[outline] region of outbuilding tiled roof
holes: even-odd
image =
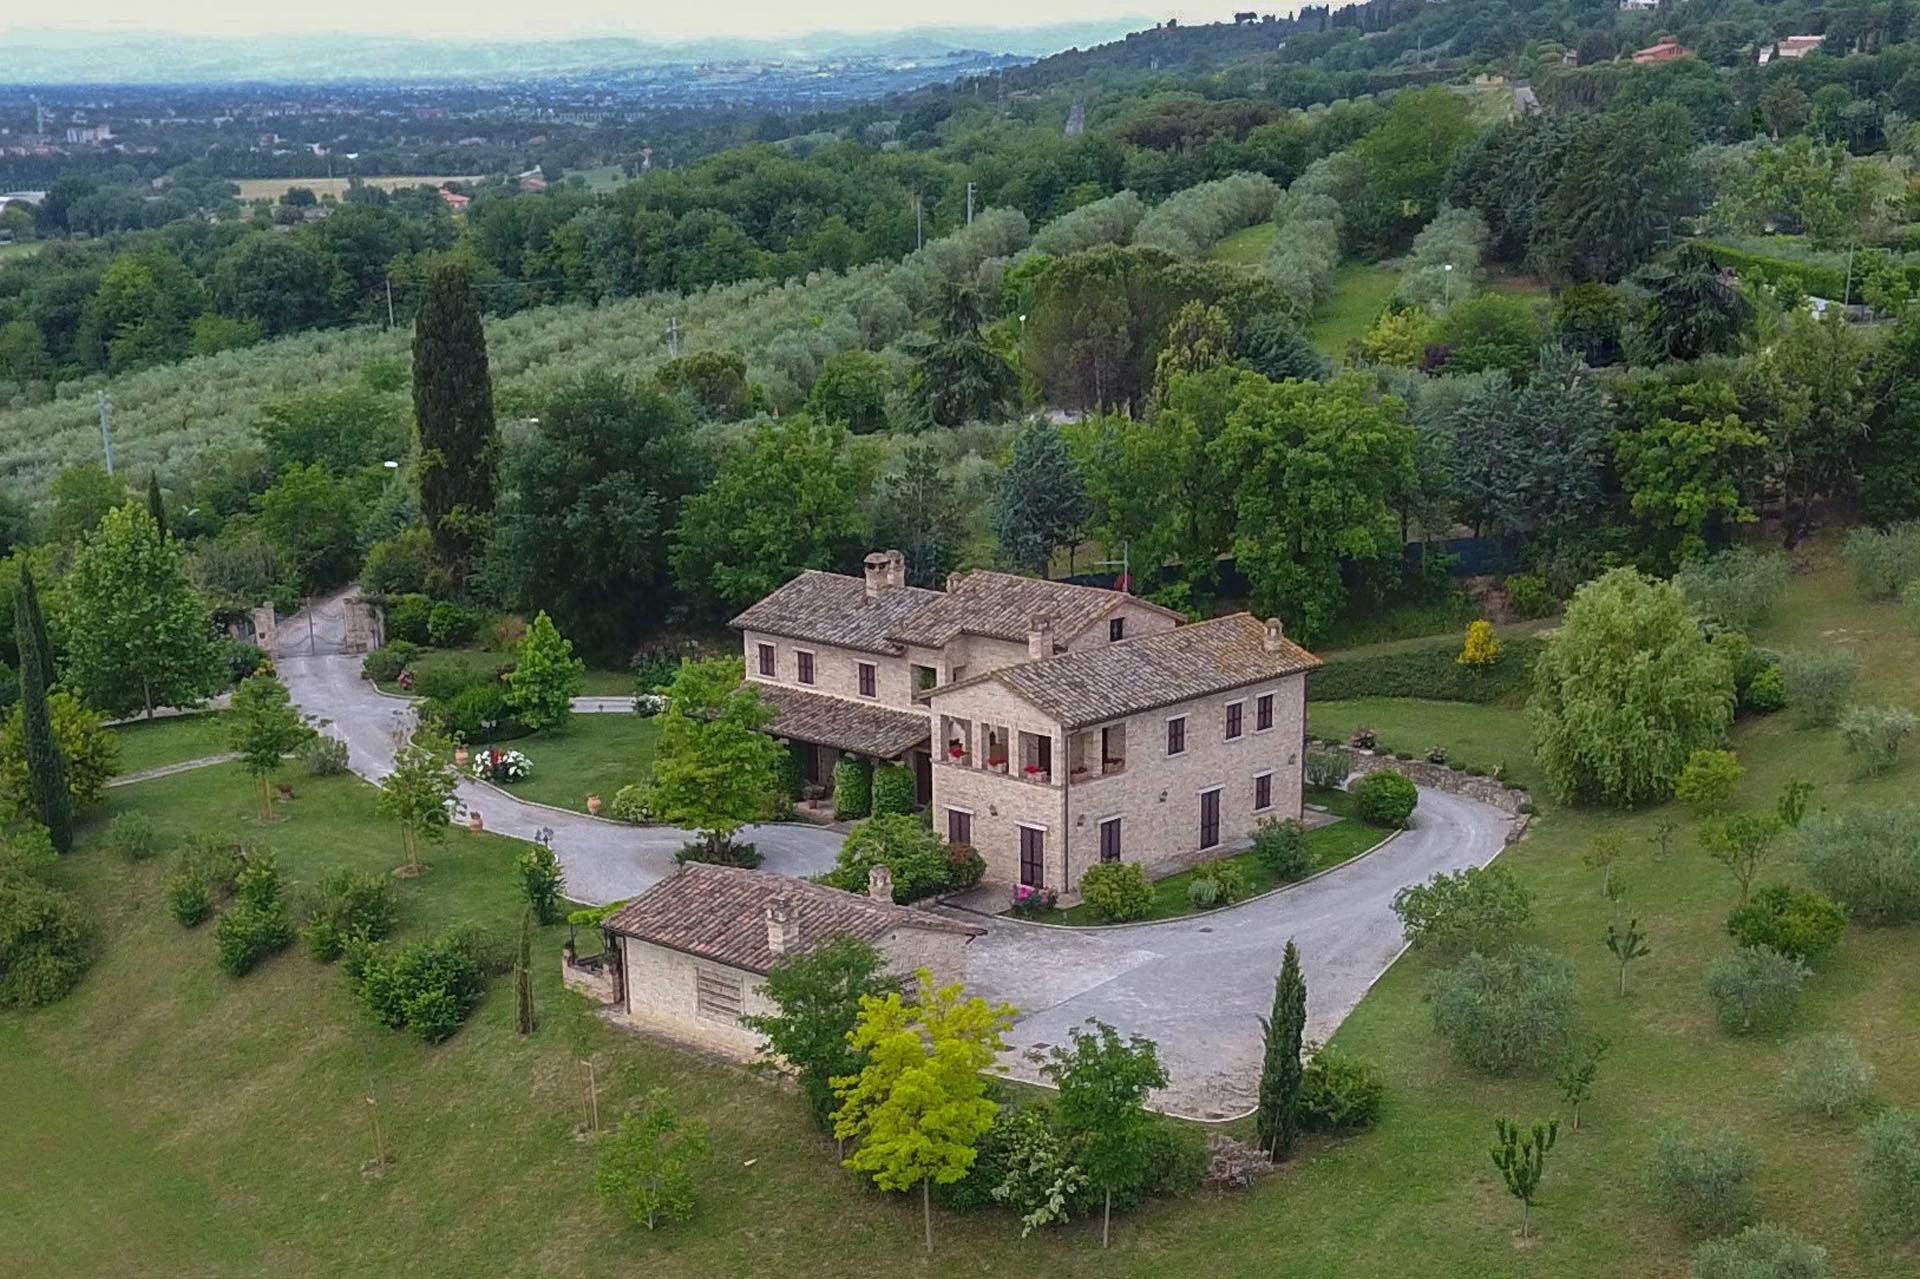
[[[983,680],[996,680],[1070,729],[1100,723],[1285,675],[1301,674],[1320,665],[1320,659],[1285,638],[1271,652],[1266,645],[1267,625],[1251,614],[1241,613],[1091,649],[1005,667],[973,679],[932,690],[931,697]]]
[[[864,578],[808,569],[731,620],[737,629],[762,631],[790,638],[896,656],[905,650],[893,637],[909,619],[942,597],[940,592],[904,585],[889,585],[869,599]]]
[[[1055,636],[1063,643],[1129,599],[1152,610],[1160,607],[1112,590],[980,569],[951,581],[948,589],[907,620],[894,636],[906,642],[933,647],[944,645],[960,632],[1017,641],[1026,639],[1032,620],[1042,617],[1050,619]]]
[[[778,710],[778,718],[765,730],[775,735],[824,745],[887,760],[928,741],[931,729],[927,715],[921,711],[904,711],[825,694],[807,692],[784,686],[756,681],[751,684],[764,701]]]
[[[838,936],[851,936],[872,943],[903,927],[976,936],[985,933],[984,927],[770,872],[688,863],[677,874],[650,887],[607,920],[609,931],[764,976],[776,961],[769,944],[768,906],[778,900],[786,909],[791,937],[788,953],[804,952]]]

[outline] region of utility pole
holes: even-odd
[[[101,391],[98,396],[99,416],[103,445],[105,468],[109,475],[114,474],[114,464],[111,440],[111,422],[112,404],[110,396],[107,392]]]
[[[966,189],[967,212],[966,217],[967,225],[971,225],[974,219],[977,184],[973,181],[968,181]]]
[[[395,322],[391,279],[389,274],[385,281],[385,288],[388,330],[392,330]]]
[[[670,357],[677,358],[680,354],[680,332],[677,317],[670,317],[668,329],[668,341]]]
[[[916,249],[924,248],[923,213],[923,207],[920,194],[916,192],[914,198],[914,205],[916,217]]]

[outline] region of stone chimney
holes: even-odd
[[[887,588],[890,564],[885,552],[877,551],[867,555],[863,563],[865,582],[865,597],[869,600],[877,599]]]
[[[769,952],[777,958],[797,946],[799,940],[797,922],[794,918],[793,905],[790,899],[784,896],[776,896],[768,901],[766,907],[766,921]]]
[[[889,904],[893,904],[893,876],[890,866],[883,863],[874,865],[870,868],[868,880],[868,895],[872,900]]]
[[[959,572],[951,572],[947,577],[945,585],[945,590],[950,593],[954,591],[962,581],[965,575]]]
[[[1050,616],[1038,615],[1030,620],[1028,632],[1028,660],[1038,660],[1054,656],[1053,620]]]
[[[1267,618],[1264,625],[1263,648],[1266,653],[1280,653],[1285,646],[1282,622],[1277,618]]]
[[[887,559],[886,585],[896,588],[905,587],[907,583],[907,567],[904,553],[897,549],[890,549],[884,552]]]

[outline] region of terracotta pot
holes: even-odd
[[[474,833],[479,833],[483,831],[484,827],[482,817],[480,813],[476,811],[471,811],[468,818],[468,829]]]
[[[602,800],[600,796],[596,794],[591,794],[587,796],[587,810],[590,815],[598,815],[602,808]]]
[[[454,753],[454,761],[457,766],[465,768],[470,762],[471,755],[468,749],[464,746],[458,746]]]

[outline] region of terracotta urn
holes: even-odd
[[[602,798],[597,794],[589,794],[586,801],[588,814],[597,816],[600,812],[602,808]]]
[[[470,811],[467,824],[470,831],[477,834],[483,832],[484,826],[481,814],[476,811]]]
[[[454,754],[454,761],[456,766],[464,768],[468,765],[471,759],[471,754],[467,747],[462,745],[456,747]]]

